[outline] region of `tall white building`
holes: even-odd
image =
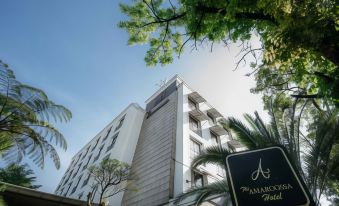
[[[192,89],[178,76],[174,77],[153,94],[146,102],[146,109],[142,108],[135,103],[131,104],[123,111],[74,156],[70,165],[56,189],[55,194],[85,200],[90,188],[92,180],[88,174],[86,168],[99,163],[104,158],[116,159],[126,162],[132,166],[132,171],[138,178],[133,182],[138,191],[126,191],[114,196],[109,199],[109,205],[115,206],[124,205],[152,206],[161,205],[171,205],[174,197],[192,187],[207,184],[224,178],[225,174],[223,169],[216,166],[208,164],[192,171],[189,166],[192,160],[203,148],[214,145],[222,145],[235,150],[242,150],[241,146],[229,137],[227,133],[219,123],[224,117],[214,108],[197,92]],[[218,205],[219,197],[206,202],[206,205]],[[94,202],[98,201],[99,195],[94,196]]]

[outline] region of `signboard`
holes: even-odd
[[[233,203],[236,206],[247,206],[251,205],[260,206],[311,206],[315,205],[300,177],[292,166],[286,154],[282,148],[278,146],[236,153],[230,155],[226,157],[227,173],[228,180],[231,191]]]

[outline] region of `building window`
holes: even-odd
[[[62,188],[59,194],[62,195],[64,188]]]
[[[103,139],[102,142],[104,142],[108,137],[111,131],[112,127],[112,125],[108,130],[106,135]]]
[[[214,145],[218,145],[219,141],[218,142],[218,137],[213,133],[212,132],[210,133],[212,142]]]
[[[79,156],[79,157],[75,163],[74,166],[77,164],[80,159],[82,155],[81,153]]]
[[[63,195],[66,196],[67,195],[70,188],[72,184],[72,183],[73,182],[69,183],[68,188],[65,194]]]
[[[92,154],[91,154],[88,159],[87,163],[84,165],[82,170],[85,170],[87,167],[89,163],[92,156]]]
[[[116,131],[121,128],[121,127],[123,124],[125,117],[124,115],[119,121],[119,124],[116,126],[115,131]]]
[[[201,136],[201,129],[200,122],[193,118],[194,117],[189,116],[189,125],[190,129],[200,136]]]
[[[87,155],[90,149],[90,145],[87,149],[85,154],[82,158],[82,160],[85,159],[85,158]]]
[[[83,196],[84,192],[80,192],[82,193],[78,194],[78,199],[81,199]]]
[[[68,177],[63,184],[64,185],[67,183],[73,172],[73,170],[71,170],[70,175],[69,173]]]
[[[201,148],[201,144],[191,139],[190,140],[190,159],[192,160],[197,156],[200,154]]]
[[[59,184],[56,190],[57,191],[58,191],[61,185],[62,184]]]
[[[94,150],[96,147],[100,139],[100,137],[99,137],[96,142],[94,146],[91,151],[95,151]]]
[[[188,98],[188,105],[191,110],[194,110],[198,108],[198,104],[192,100],[193,99]]]
[[[102,159],[105,160],[109,159],[110,155],[109,153],[108,155],[107,155]]]
[[[73,174],[73,178],[77,175],[82,164],[81,162],[78,166],[78,167],[77,171]]]
[[[71,194],[72,195],[76,190],[82,177],[82,176],[83,175],[79,176],[77,183],[73,188]]]
[[[106,152],[107,152],[113,148],[114,146],[119,133],[119,132],[115,134],[112,138],[111,144],[108,146]]]
[[[87,179],[85,179],[82,185],[82,187],[86,186],[88,183],[91,176],[92,175],[88,175]]]
[[[192,176],[192,187],[200,187],[204,186],[204,179],[203,175],[194,171],[192,173],[193,178]]]
[[[102,149],[103,149],[104,145],[102,145],[99,150],[99,151],[98,155],[94,158],[93,163],[97,160],[99,159]]]
[[[210,125],[214,125],[215,123],[215,118],[213,117],[208,113],[207,114],[208,120]]]

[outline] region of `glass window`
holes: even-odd
[[[197,109],[197,103],[192,100],[193,99],[188,98],[188,105],[191,110],[193,110]]]
[[[193,185],[191,186],[196,187],[200,187],[204,185],[203,175],[196,172],[193,172],[193,182],[192,180]]]
[[[121,127],[123,124],[125,117],[124,115],[120,120],[119,123],[115,129],[115,131],[116,131],[121,128]]]
[[[84,181],[82,185],[82,187],[83,187],[88,184],[89,180],[91,176],[92,175],[88,175],[88,176]]]
[[[72,183],[71,181],[68,185],[68,188],[65,194],[63,195],[66,196],[67,195],[70,188],[72,184]]]
[[[108,137],[111,131],[112,127],[112,125],[108,130],[106,135],[103,139],[102,142],[104,142]]]
[[[64,188],[62,188],[59,194],[62,195]]]
[[[190,129],[196,133],[197,134],[201,136],[201,133],[200,122],[196,120],[192,117],[190,115],[189,120],[189,125]]]
[[[81,162],[78,166],[78,167],[77,171],[73,174],[73,178],[77,175],[82,164]]]
[[[83,196],[84,192],[80,192],[82,193],[78,194],[78,199],[81,199]]]
[[[110,155],[109,153],[108,155],[107,155],[102,159],[105,160],[109,159]]]
[[[211,132],[210,135],[211,135],[211,139],[213,143],[214,144],[218,145],[218,138],[215,134]]]
[[[82,176],[83,175],[79,176],[77,183],[73,188],[71,194],[73,194],[76,190],[82,177]]]
[[[67,183],[71,176],[73,172],[73,171],[72,169],[64,183],[62,184],[65,185]]]
[[[93,162],[95,162],[100,156],[102,150],[104,146],[105,145],[102,145],[99,150],[99,151],[98,155],[94,158]]]
[[[86,164],[84,165],[82,170],[85,170],[87,167],[89,163],[92,156],[92,154],[91,154],[88,159]]]
[[[99,137],[96,142],[94,146],[91,151],[93,151],[96,147],[100,139],[100,137]]]
[[[74,165],[75,166],[78,162],[80,159],[82,155],[83,154],[80,154],[77,160]]]
[[[82,158],[82,160],[85,159],[85,158],[88,153],[90,149],[90,145],[87,149],[85,154]]]
[[[208,120],[210,125],[214,125],[215,124],[215,120],[208,112],[207,115],[209,119],[210,120]]]
[[[195,158],[196,156],[200,154],[201,148],[200,149],[201,145],[201,144],[191,139],[190,140],[190,158],[191,160]]]
[[[112,138],[112,142],[111,143],[107,148],[106,152],[107,152],[113,148],[116,142],[119,132],[117,132]]]

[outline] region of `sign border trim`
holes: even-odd
[[[285,152],[281,147],[277,146],[273,146],[273,147],[264,148],[260,149],[245,151],[231,154],[226,157],[226,163],[230,181],[234,196],[234,200],[237,206],[239,205],[237,200],[237,196],[234,188],[232,176],[228,162],[228,159],[233,156],[250,153],[267,150],[272,149],[279,149],[282,153],[291,169],[298,183],[301,188],[303,193],[306,198],[307,202],[306,203],[302,205],[297,205],[300,206],[309,206],[310,204],[310,200],[305,190],[303,185],[300,181],[299,177],[296,173],[293,166],[291,164],[285,153]]]

